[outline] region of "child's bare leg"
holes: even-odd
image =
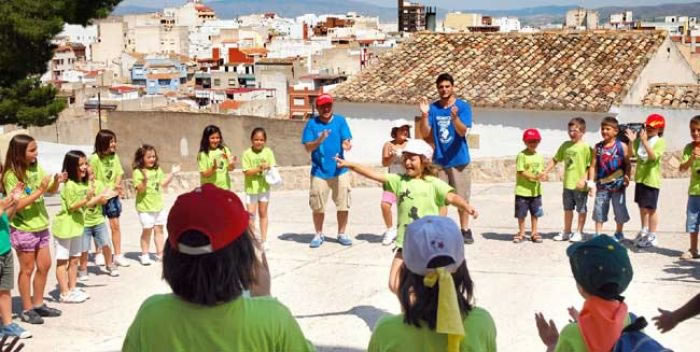
[[[693,251],[698,251],[698,232],[693,232],[695,233],[690,233],[690,250]]]
[[[568,210],[564,212],[564,232],[567,233],[571,233],[573,218],[573,211]]]
[[[12,323],[12,315],[11,292],[8,290],[0,290],[0,314],[2,318],[3,327]]]
[[[62,260],[58,259],[57,262],[55,271],[56,277],[58,284],[60,293],[66,295],[69,291],[68,267],[68,260]]]
[[[397,295],[399,288],[399,284],[401,273],[401,268],[403,264],[403,257],[401,251],[397,251],[392,261],[391,268],[390,267],[389,287],[390,291]]]
[[[538,217],[536,216],[531,216],[531,235],[534,235],[539,234],[538,231]]]
[[[258,203],[256,202],[254,203],[247,204],[247,211],[253,216],[250,216],[249,220],[249,224],[250,228],[255,229],[255,214],[257,214],[257,209]]]
[[[88,270],[87,269],[88,257],[88,252],[86,251],[81,253],[79,261],[79,271],[83,272]]]
[[[585,224],[587,216],[587,213],[579,213],[578,216],[578,224],[577,228],[578,232],[582,234]]]
[[[648,222],[649,226],[648,228],[650,232],[655,233],[656,233],[659,221],[658,216],[656,209],[648,209],[649,218]]]
[[[624,230],[624,223],[616,223],[616,233],[622,233]]]
[[[603,224],[604,223],[600,222],[596,221],[595,224],[595,232],[596,234],[600,234],[602,232]]]
[[[143,255],[147,255],[149,254],[151,233],[153,229],[152,228],[148,228],[148,229],[144,228],[141,235],[140,242],[142,253]]]
[[[156,249],[156,255],[160,258],[162,258],[163,252],[164,244],[163,225],[155,225],[154,230],[154,242]]]
[[[392,205],[391,203],[387,202],[381,202],[380,208],[381,208],[382,215],[385,225],[387,229],[391,229],[393,226],[393,219],[391,211]]]
[[[648,209],[640,207],[640,217],[641,225],[642,229],[648,229],[649,227],[649,213]]]
[[[112,251],[111,247],[107,244],[101,248],[101,251],[104,255],[105,260],[105,264],[108,268],[113,266],[113,260]]]
[[[75,257],[70,257],[69,262],[67,273],[68,275],[68,289],[71,290],[75,289],[77,285],[77,272],[79,260],[79,256],[73,256]]]
[[[262,242],[265,242],[267,240],[268,220],[268,202],[259,202],[258,207],[258,212],[260,219],[259,218],[260,228],[260,233]]]
[[[120,222],[119,218],[110,218],[109,223],[112,233],[112,239],[114,250],[114,255],[121,255],[121,233]]]
[[[523,237],[525,233],[525,218],[523,217],[521,218],[517,218],[518,220],[518,226],[519,230],[517,236],[518,237]]]

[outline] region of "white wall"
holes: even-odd
[[[569,119],[578,116],[583,117],[587,123],[587,132],[583,137],[590,145],[600,141],[600,123],[605,114],[547,111],[484,109],[473,109],[474,125],[470,133],[479,135],[479,149],[470,148],[471,158],[513,157],[524,148],[522,141],[522,132],[528,128],[538,128],[543,138],[538,150],[546,156],[553,156],[561,143],[568,139],[567,126]],[[348,157],[364,163],[378,164],[380,160],[381,148],[384,142],[390,139],[390,133],[393,120],[401,118],[412,121],[419,113],[418,106],[389,104],[359,104],[338,102],[335,106],[335,113],[346,116],[354,138],[353,149]]]
[[[664,133],[664,137],[666,141],[668,151],[675,151],[682,150],[687,143],[691,142],[689,128],[689,122],[692,117],[696,115],[700,115],[700,110],[670,109],[663,109],[650,107],[634,106],[622,106],[614,110],[618,113],[617,119],[622,123],[631,122],[638,122],[643,123],[648,115],[655,113],[660,114],[665,117],[666,123],[666,127]]]
[[[682,84],[694,84],[698,83],[697,78],[690,65],[667,35],[665,40],[635,82],[634,82],[630,91],[623,101],[624,105],[632,105],[641,104],[647,93],[650,84],[659,83]]]

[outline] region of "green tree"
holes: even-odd
[[[47,69],[47,63],[52,58],[55,45],[50,42],[62,30],[65,23],[88,25],[92,19],[106,17],[121,0],[0,0],[0,124],[17,124],[24,127],[31,126],[42,126],[54,123],[66,105],[64,100],[55,98],[57,91],[53,86],[40,84],[40,77]]]

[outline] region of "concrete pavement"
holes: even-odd
[[[306,191],[275,192],[270,203],[270,226],[271,250],[268,254],[272,275],[272,294],[289,307],[298,320],[306,336],[321,351],[365,351],[374,324],[382,314],[400,312],[398,301],[387,289],[388,270],[392,257],[391,248],[380,245],[383,226],[379,209],[381,188],[353,189],[353,205],[350,215],[350,232],[355,240],[352,247],[344,247],[335,242],[335,214],[330,212],[326,219],[326,235],[331,238],[318,249],[308,248],[313,230]],[[565,253],[566,244],[552,241],[551,237],[561,229],[563,216],[561,208],[561,183],[548,183],[544,185],[545,217],[539,222],[545,243],[510,243],[518,224],[513,217],[513,184],[475,184],[472,202],[480,211],[481,217],[473,223],[477,243],[466,248],[467,263],[475,283],[475,303],[488,310],[494,317],[498,331],[498,346],[501,351],[544,351],[534,324],[534,312],[541,311],[561,328],[568,321],[567,306],[581,307],[583,300],[578,294]],[[25,341],[28,351],[118,351],[126,331],[142,301],[150,295],[170,291],[160,277],[160,264],[143,267],[135,260],[139,250],[140,227],[132,200],[126,200],[122,220],[124,249],[133,266],[120,269],[120,278],[92,274],[86,288],[92,297],[87,303],[75,305],[48,302],[64,311],[63,317],[49,319],[41,326],[22,325],[33,333],[34,337]],[[660,247],[647,251],[629,252],[636,274],[625,295],[631,311],[650,320],[658,308],[675,309],[700,291],[700,261],[682,262],[677,257],[689,246],[684,230],[687,179],[664,180],[660,203]],[[684,323],[671,332],[661,336],[652,326],[645,331],[675,351],[691,351],[700,325],[700,319],[696,318]],[[633,237],[640,226],[632,187],[628,192],[628,205],[633,219],[627,227],[626,237]],[[47,294],[55,289],[55,274],[52,266]],[[18,293],[13,290],[14,311],[20,311]],[[589,217],[586,228],[591,233],[593,224]],[[449,215],[456,219],[456,212],[452,208]],[[612,231],[614,225],[608,223],[605,229]],[[59,209],[52,205],[49,212],[54,213]],[[175,197],[168,197],[167,204],[171,205]]]

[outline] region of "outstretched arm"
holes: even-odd
[[[354,162],[352,162],[336,157],[336,161],[339,168],[343,168],[346,167],[351,170],[363,176],[383,184],[387,181],[386,177],[382,174],[377,172],[372,169]]]
[[[453,205],[459,209],[471,215],[474,219],[478,218],[478,211],[472,206],[463,198],[453,192],[449,192],[446,197],[447,204]]]

